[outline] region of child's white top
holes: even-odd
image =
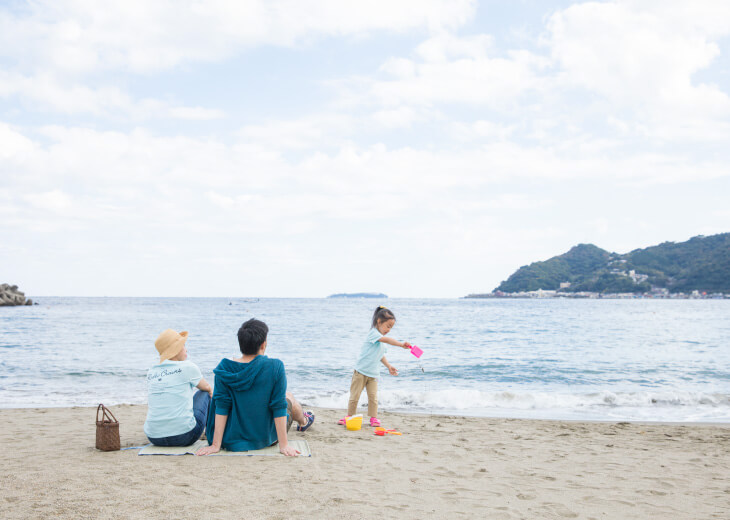
[[[380,373],[381,360],[385,354],[386,350],[386,344],[379,341],[383,336],[374,326],[369,332],[362,347],[355,369],[362,374],[371,377],[378,378]]]

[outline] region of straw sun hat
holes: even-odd
[[[171,329],[167,329],[158,336],[155,342],[155,346],[160,354],[160,363],[171,358],[176,356],[182,349],[188,337],[188,331],[183,331],[179,333]]]

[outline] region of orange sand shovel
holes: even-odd
[[[402,433],[397,431],[393,429],[386,429],[382,427],[376,427],[375,430],[374,434],[380,436],[385,436],[386,434],[395,435],[402,435]]]

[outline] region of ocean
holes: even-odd
[[[425,352],[419,360],[403,349],[388,347],[387,358],[401,373],[395,378],[384,369],[379,382],[380,409],[397,412],[525,418],[584,420],[698,422],[730,422],[730,300],[616,300],[326,299],[226,298],[122,298],[38,297],[39,306],[0,308],[0,407],[53,407],[146,402],[145,371],[157,360],[154,340],[163,329],[189,330],[188,357],[202,368],[205,378],[213,382],[212,370],[222,357],[239,356],[236,333],[242,322],[254,316],[270,325],[267,355],[284,361],[290,390],[306,405],[345,409],[354,362],[367,333],[374,308],[381,303],[393,310],[398,320],[390,336],[416,344]]]

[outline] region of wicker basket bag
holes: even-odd
[[[97,407],[96,428],[96,449],[103,451],[113,451],[120,450],[120,446],[119,423],[109,409],[102,404]]]

